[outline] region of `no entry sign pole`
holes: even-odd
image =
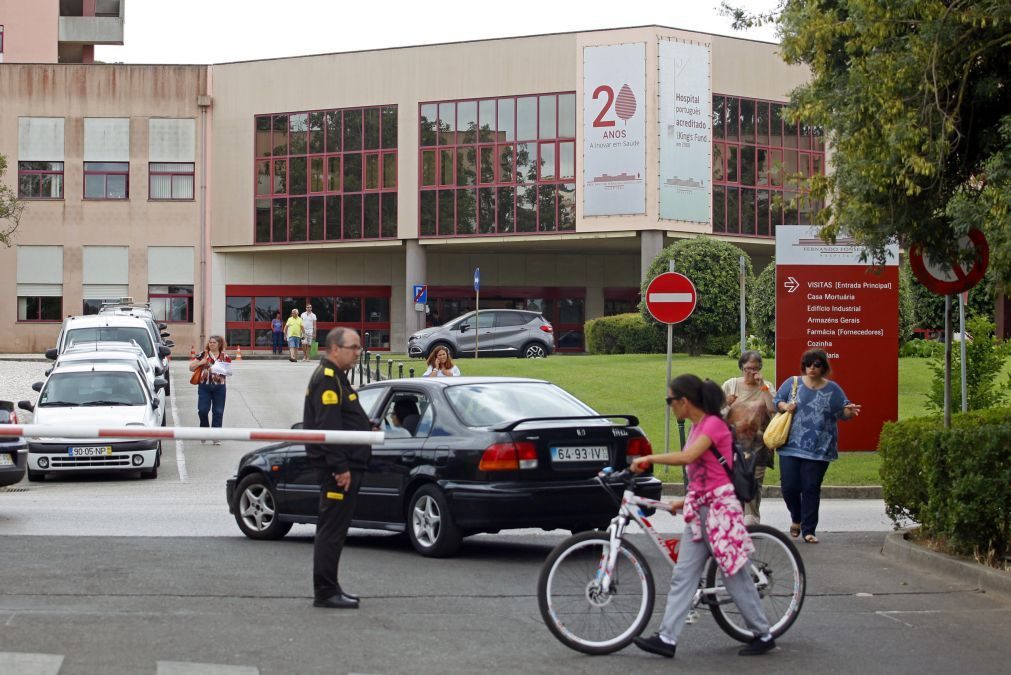
[[[685,275],[670,271],[652,279],[647,288],[645,300],[647,309],[656,320],[668,325],[667,342],[667,378],[664,389],[671,379],[672,355],[672,326],[687,319],[695,309],[697,298],[695,286]],[[670,452],[670,406],[665,406],[665,437],[664,442],[665,452]],[[681,446],[684,442],[682,425]],[[673,260],[669,264],[673,269]]]

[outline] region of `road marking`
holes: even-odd
[[[187,475],[186,464],[184,449],[184,441],[176,439],[175,443],[176,449],[176,459],[179,477],[179,481],[185,483],[188,477]],[[179,419],[175,393],[175,387],[172,387],[171,401],[171,408],[174,425],[178,426]],[[171,379],[171,372],[168,377]]]
[[[221,664],[165,661],[157,661],[157,675],[259,675],[258,668],[250,666],[237,666]]]
[[[0,675],[57,675],[62,665],[64,656],[60,655],[33,653],[0,652]]]

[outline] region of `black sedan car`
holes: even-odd
[[[357,392],[364,409],[385,430],[385,444],[374,446],[372,461],[364,478],[352,526],[407,533],[416,551],[427,556],[448,556],[456,552],[464,535],[514,528],[560,528],[579,530],[605,527],[617,511],[617,492],[610,496],[594,478],[603,466],[624,467],[629,458],[653,452],[635,417],[624,415],[601,415],[563,389],[543,380],[495,377],[456,377],[390,380],[366,385]],[[283,442],[255,450],[241,459],[235,476],[227,481],[226,497],[241,532],[254,539],[276,539],[284,536],[294,523],[314,523],[320,494],[316,471],[308,462],[303,445]],[[662,482],[646,473],[639,478],[641,495],[659,499]]]
[[[24,476],[27,463],[27,446],[24,437],[0,436],[0,487],[18,483]],[[18,421],[13,402],[0,400],[0,424],[17,424]]]

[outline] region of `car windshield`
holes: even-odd
[[[39,407],[55,406],[120,405],[142,405],[146,403],[145,394],[136,373],[120,372],[84,371],[85,372],[55,373],[50,377],[40,395]]]
[[[150,358],[155,355],[149,331],[145,328],[141,327],[118,326],[118,327],[103,326],[99,327],[79,328],[68,331],[67,337],[65,341],[65,345],[84,342],[126,342],[135,341],[141,348],[146,356]]]
[[[492,383],[459,385],[446,388],[446,396],[465,425],[473,427],[485,427],[524,418],[561,417],[595,415],[595,411],[564,390],[550,383],[536,382],[496,382]]]

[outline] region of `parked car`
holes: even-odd
[[[373,459],[363,479],[352,526],[407,533],[415,549],[424,556],[451,556],[466,535],[512,528],[532,528],[581,530],[606,527],[617,506],[594,478],[604,466],[625,467],[629,457],[652,454],[651,446],[632,415],[601,415],[561,388],[544,380],[496,377],[461,377],[389,380],[366,385],[357,392],[365,411],[383,427],[386,442],[373,448]],[[235,474],[226,484],[226,500],[240,530],[252,539],[276,539],[284,536],[294,523],[315,523],[320,492],[316,469],[309,464],[303,444],[281,443],[254,450],[241,458]],[[659,499],[661,482],[647,473],[640,478],[641,494]]]
[[[552,325],[538,312],[519,310],[505,310],[490,309],[465,314],[437,327],[426,328],[408,337],[408,354],[413,357],[426,357],[437,347],[446,347],[452,356],[473,355],[475,351],[492,356],[504,356],[513,355],[525,358],[536,358],[549,356],[555,349]]]
[[[156,375],[165,377],[169,381],[169,365],[171,348],[163,343],[156,324],[151,319],[134,316],[108,313],[95,315],[70,317],[64,320],[55,348],[46,351],[45,356],[53,361],[72,344],[99,342],[135,342],[142,348]],[[171,390],[170,384],[166,389],[166,394],[170,396]]]
[[[158,399],[161,413],[161,425],[164,426],[166,421],[166,398],[167,378],[157,377],[142,349],[134,342],[129,343],[115,342],[96,342],[92,343],[74,343],[58,357],[54,366],[46,371],[47,376],[59,365],[69,363],[125,363],[135,366],[149,387],[151,395]]]
[[[34,412],[34,423],[50,425],[125,426],[159,427],[161,416],[159,400],[151,394],[150,389],[135,366],[128,364],[65,363],[55,367],[45,382],[33,383],[33,389],[40,392],[37,405],[25,400],[18,403],[19,408]],[[153,439],[79,439],[55,437],[51,438],[27,438],[28,456],[27,472],[29,481],[42,481],[47,473],[82,472],[139,471],[142,478],[157,478],[161,456],[161,442]]]
[[[24,477],[27,460],[27,446],[24,437],[16,437],[0,436],[0,487],[17,483]],[[17,425],[18,421],[13,402],[0,400],[0,424],[8,424]]]

